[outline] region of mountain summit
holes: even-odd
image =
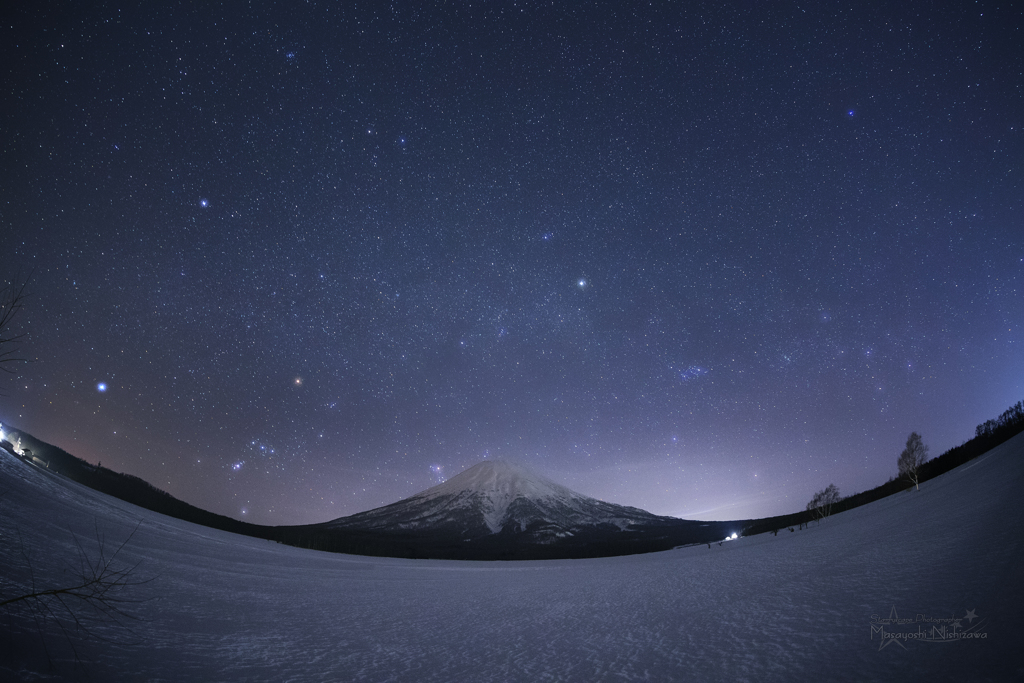
[[[603,527],[622,530],[638,524],[658,523],[673,519],[657,516],[636,508],[611,504],[577,493],[517,464],[496,460],[481,462],[440,484],[394,504],[328,522],[327,526],[352,529],[402,531],[443,531],[471,539],[498,533],[530,533],[537,542],[546,537],[565,537],[586,528]]]

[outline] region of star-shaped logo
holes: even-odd
[[[976,609],[971,609],[973,610],[966,611],[965,617],[962,619],[967,619],[969,623],[972,623],[975,618],[978,618],[976,614]]]
[[[879,651],[892,644],[895,643],[900,647],[905,650],[908,648],[898,639],[894,638],[886,638],[885,626],[882,625],[878,627],[872,626],[873,633],[878,632],[881,638],[879,646]],[[894,605],[893,604],[889,618],[890,624],[895,624],[899,623],[899,617]]]

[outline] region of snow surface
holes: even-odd
[[[47,662],[35,624],[16,608],[0,615],[0,680],[207,681],[772,681],[1014,680],[1024,678],[1024,611],[1021,492],[1024,488],[1024,439],[1024,434],[976,460],[908,492],[838,515],[808,529],[645,555],[597,559],[493,563],[388,559],[326,554],[229,534],[158,515],[104,496],[0,452],[0,589],[5,597],[27,591],[30,559],[37,586],[55,586],[68,579],[61,570],[77,556],[74,533],[87,553],[95,554],[97,533],[105,536],[108,550],[142,523],[122,554],[148,582],[124,595],[146,601],[124,605],[138,620],[119,625],[81,613],[94,636],[72,637],[84,663],[76,668],[63,636],[51,626],[44,635],[54,662]],[[961,630],[988,637],[948,642],[883,642],[871,624],[894,614],[901,618],[958,618]]]
[[[635,523],[651,523],[665,519],[639,509],[607,503],[575,492],[533,472],[525,467],[502,460],[492,460],[478,463],[444,482],[397,503],[331,521],[329,525],[351,528],[396,530],[432,530],[448,527],[459,527],[466,536],[497,533],[510,524],[521,530],[536,522],[566,530],[609,523],[624,529]]]

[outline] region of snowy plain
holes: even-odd
[[[119,556],[149,583],[127,589],[125,611],[138,618],[117,623],[79,611],[92,635],[70,635],[82,661],[76,664],[66,638],[51,624],[43,634],[22,608],[0,611],[0,680],[210,681],[959,681],[1024,679],[1024,509],[1024,434],[973,461],[907,492],[834,516],[809,528],[651,554],[602,559],[508,562],[406,560],[329,554],[226,533],[158,515],[78,485],[0,451],[0,588],[3,598],[29,591],[30,563],[37,588],[66,584],[77,557],[76,536],[87,554],[97,555],[97,534],[104,536],[107,553],[137,529]],[[973,637],[932,640],[884,638],[882,634],[927,632],[938,626]]]

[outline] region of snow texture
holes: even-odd
[[[75,534],[86,553],[96,553],[98,534],[115,546],[141,524],[121,555],[150,583],[130,589],[125,610],[139,619],[121,624],[80,611],[93,636],[71,636],[83,661],[77,668],[63,636],[51,625],[44,634],[53,662],[48,662],[36,624],[13,606],[0,616],[0,680],[205,681],[934,681],[1020,680],[1024,674],[1024,616],[1021,490],[1024,485],[1024,437],[1020,437],[922,486],[795,531],[645,555],[597,559],[517,562],[424,561],[332,555],[234,535],[167,518],[102,495],[0,452],[0,591],[5,597],[26,592],[33,574],[36,587],[61,585],[76,557]],[[917,618],[957,620],[959,630],[977,637],[943,642],[883,640],[878,624],[894,615],[915,623],[883,626],[891,634],[935,625]]]

